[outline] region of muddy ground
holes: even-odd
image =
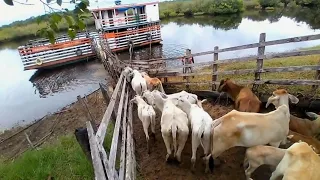
[[[74,133],[75,129],[81,127],[85,127],[86,120],[88,121],[86,113],[81,103],[78,101],[64,108],[59,112],[55,114],[45,116],[42,120],[35,123],[27,129],[21,132],[20,131],[26,127],[20,127],[5,131],[4,133],[0,135],[0,156],[5,159],[10,159],[15,157],[26,150],[29,146],[25,133],[28,135],[32,143],[35,144],[44,137],[52,130],[52,134],[45,139],[44,143],[49,143],[54,140],[58,137],[67,134]],[[99,90],[87,96],[86,100],[89,110],[91,113],[95,122],[100,123],[107,106],[104,101],[102,94],[100,90]],[[11,136],[18,132],[20,132],[16,136]]]
[[[232,148],[221,155],[221,164],[215,167],[214,172],[210,174],[204,174],[204,165],[200,157],[204,154],[200,145],[198,149],[197,154],[196,172],[192,173],[190,170],[191,165],[190,161],[191,155],[191,142],[190,135],[182,153],[182,163],[179,165],[165,163],[166,149],[160,131],[160,118],[157,114],[156,139],[158,140],[154,143],[151,137],[151,154],[147,154],[145,137],[140,120],[137,117],[136,106],[134,106],[134,135],[136,142],[136,154],[139,179],[154,180],[158,179],[165,180],[169,179],[194,180],[210,179],[221,180],[240,180],[245,179],[244,171],[242,165],[244,156],[245,148]],[[37,142],[48,134],[52,129],[53,133],[43,143],[50,143],[60,136],[72,133],[79,127],[84,127],[87,120],[86,112],[80,102],[76,102],[64,108],[58,113],[47,116],[27,129],[7,140],[7,138],[20,131],[21,127],[6,131],[5,133],[0,135],[0,155],[7,159],[13,158],[26,150],[29,146],[24,133],[25,132],[29,135],[30,139],[33,143]],[[104,101],[101,91],[99,90],[87,96],[87,103],[90,111],[93,116],[95,122],[99,125],[107,106]],[[205,110],[215,119],[220,117],[232,110],[232,106],[212,105],[213,102],[204,103]],[[256,170],[252,177],[260,180],[269,179],[272,170],[265,166]]]
[[[197,154],[196,169],[195,173],[190,172],[191,162],[190,162],[192,151],[191,140],[190,135],[182,153],[182,161],[180,165],[173,163],[165,163],[166,149],[160,131],[160,117],[157,112],[156,139],[155,143],[151,137],[151,144],[150,142],[151,152],[149,155],[147,153],[145,135],[143,131],[141,122],[137,118],[137,113],[134,109],[134,134],[136,141],[136,156],[138,165],[138,169],[141,179],[152,180],[204,180],[208,179],[223,180],[246,180],[242,164],[244,158],[245,148],[241,147],[232,148],[221,155],[221,164],[216,166],[213,173],[207,174],[204,173],[205,165],[200,157],[204,154],[201,146],[198,147]],[[227,107],[219,105],[212,105],[212,101],[204,104],[204,109],[210,114],[213,119],[219,118],[232,110],[232,106]],[[261,180],[266,180],[270,178],[272,172],[268,166],[261,166],[253,174],[251,178]]]

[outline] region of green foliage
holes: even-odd
[[[44,145],[40,150],[32,150],[28,151],[12,162],[0,162],[0,180],[18,180],[22,179],[43,180],[48,179],[49,174],[55,179],[86,180],[93,179],[94,174],[92,166],[86,157],[76,140],[74,136],[69,135],[64,137],[59,138],[58,141],[53,144]]]
[[[176,1],[164,2],[160,3],[160,18],[164,18],[176,16],[182,13],[187,16],[189,16],[195,14],[226,14],[237,13],[243,11],[244,7],[243,6],[243,0],[191,0],[189,1]]]
[[[71,39],[75,38],[77,32],[80,31],[84,30],[86,27],[84,21],[86,19],[90,16],[86,15],[91,13],[90,12],[87,8],[89,5],[89,0],[73,0],[69,3],[74,3],[76,8],[72,11],[70,13],[67,9],[61,12],[55,12],[50,14],[49,18],[45,27],[41,27],[36,33],[36,35],[40,35],[40,36],[48,38],[52,44],[55,43],[55,35],[59,30],[59,23],[61,23],[63,18],[68,24],[68,34]],[[14,5],[12,1],[13,0],[4,0],[7,5]],[[60,7],[62,4],[62,0],[56,0],[56,2]],[[52,0],[46,0],[48,4],[44,4],[46,5],[52,10],[54,9],[50,8],[49,4]],[[37,18],[37,23],[40,24],[41,20]]]
[[[296,0],[296,4],[298,5],[305,6],[312,6],[317,5],[317,7],[320,3],[320,0]]]
[[[280,2],[284,4],[284,5],[286,8],[288,4],[294,1],[295,0],[280,0]]]
[[[280,0],[259,0],[259,2],[260,4],[263,9],[267,7],[275,7],[279,5],[280,4]]]
[[[259,7],[260,6],[259,1],[260,0],[245,0],[243,1],[245,9],[254,9]]]

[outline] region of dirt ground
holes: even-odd
[[[154,180],[158,179],[165,180],[169,179],[182,180],[203,180],[208,179],[225,180],[229,179],[240,180],[245,179],[244,171],[242,164],[244,156],[245,148],[232,148],[221,155],[221,164],[216,166],[213,173],[209,174],[204,173],[204,165],[200,157],[204,154],[200,145],[197,152],[196,173],[190,171],[191,164],[190,160],[191,156],[191,142],[190,135],[182,153],[182,163],[179,165],[165,163],[166,149],[160,131],[160,121],[159,114],[157,118],[156,135],[157,142],[153,142],[151,137],[151,151],[150,155],[147,154],[145,137],[140,120],[137,117],[136,107],[134,105],[134,136],[136,144],[136,155],[139,179]],[[24,152],[29,146],[28,142],[24,133],[25,131],[30,138],[31,142],[36,143],[48,134],[52,129],[53,133],[43,143],[49,143],[53,141],[58,137],[67,134],[74,133],[75,129],[80,127],[84,127],[87,120],[86,112],[80,102],[76,102],[62,109],[60,113],[47,116],[27,129],[9,139],[6,139],[22,129],[21,127],[6,131],[5,133],[0,135],[0,155],[7,159],[11,159]],[[87,96],[87,104],[95,122],[99,125],[107,106],[104,101],[101,91],[99,90]],[[233,109],[230,106],[212,105],[212,101],[204,104],[204,109],[215,119],[220,117]],[[272,171],[267,167],[259,167],[253,174],[252,178],[262,180],[269,179]]]
[[[145,136],[143,131],[141,122],[137,117],[137,113],[134,109],[134,135],[136,142],[136,157],[138,166],[138,170],[141,179],[150,180],[203,180],[209,179],[222,180],[246,180],[242,164],[244,158],[245,148],[241,147],[232,148],[225,152],[220,156],[221,160],[221,164],[214,167],[213,173],[207,174],[204,173],[205,165],[200,157],[204,154],[201,146],[199,146],[197,151],[196,170],[193,174],[190,170],[191,162],[190,163],[192,151],[191,140],[190,135],[182,153],[182,161],[180,165],[165,162],[166,150],[160,131],[160,119],[157,112],[156,139],[155,143],[151,137],[150,142],[151,152],[148,156],[147,152]],[[213,119],[219,118],[232,110],[232,107],[227,107],[219,105],[212,105],[212,101],[204,104],[204,109],[210,114]],[[270,178],[272,172],[268,166],[261,166],[253,173],[252,177],[253,179],[266,180]]]
[[[42,141],[41,139],[47,135],[52,130],[52,134],[46,138],[44,143],[49,143],[53,140],[60,136],[72,133],[74,133],[75,129],[81,127],[85,127],[86,120],[88,121],[86,113],[83,108],[80,102],[78,101],[64,108],[59,112],[54,114],[45,116],[42,120],[35,123],[30,127],[14,136],[11,136],[26,127],[20,127],[5,131],[4,133],[0,135],[0,155],[5,159],[10,159],[18,155],[26,150],[29,146],[25,133],[28,135],[32,143],[35,144]],[[104,101],[101,91],[98,90],[86,97],[88,108],[92,115],[95,122],[100,123],[107,106]]]

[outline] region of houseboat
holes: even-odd
[[[66,35],[58,36],[55,41],[55,44],[50,44],[49,39],[43,38],[42,39],[30,40],[27,44],[18,47],[18,51],[20,55],[24,68],[24,70],[53,68],[59,66],[83,60],[86,60],[95,56],[95,54],[91,45],[91,41],[90,36],[99,36],[97,32],[93,32],[89,33],[77,33],[76,38],[72,40]]]
[[[127,49],[131,46],[136,47],[162,42],[161,37],[159,11],[159,6],[158,2],[139,3],[131,4],[125,4],[121,5],[121,1],[115,1],[115,6],[111,7],[103,7],[90,9],[95,21],[95,25],[97,30],[102,33],[102,38],[106,39],[108,43],[110,48],[112,52],[122,51]]]
[[[58,36],[56,39],[55,44],[50,44],[49,39],[42,38],[44,39],[31,40],[25,45],[17,47],[25,70],[54,68],[55,67],[83,60],[87,60],[95,56],[94,48],[92,47],[91,38],[101,39],[105,39],[108,44],[111,51],[116,52],[136,47],[148,45],[161,42],[159,11],[158,2],[139,3],[122,5],[120,0],[116,0],[114,6],[108,7],[103,7],[90,9],[95,22],[96,32],[79,32],[75,39],[71,40],[67,35]]]

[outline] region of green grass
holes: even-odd
[[[90,180],[94,179],[94,174],[93,169],[91,163],[87,159],[81,148],[73,135],[68,135],[58,138],[53,144],[49,144],[43,145],[40,150],[30,150],[26,152],[19,157],[13,162],[5,162],[0,160],[0,179],[3,180],[44,180],[51,176],[55,178],[55,180]],[[109,123],[104,143],[104,146],[107,152],[110,151],[112,140],[114,125],[113,123]],[[118,159],[115,167],[119,167],[120,162]]]
[[[45,19],[38,24],[35,22],[24,23],[16,24],[9,26],[1,27],[0,30],[0,42],[2,42],[2,43],[11,41],[20,40],[23,38],[30,38],[41,37],[35,33],[42,28],[46,27],[47,25]],[[58,24],[59,32],[66,32],[66,31],[68,27],[67,22],[63,20],[62,22]],[[91,20],[87,20],[87,24],[90,25],[94,24],[93,23],[93,19],[89,19]]]
[[[279,67],[294,66],[313,65],[317,65],[320,60],[320,55],[310,55],[308,56],[292,57],[284,58],[280,58],[269,60],[264,61],[263,67]],[[261,74],[261,80],[281,79],[315,79],[315,71],[302,71],[300,72],[289,72],[269,73],[265,73]],[[250,61],[227,64],[222,64],[218,66],[218,71],[224,71],[246,69],[256,69],[256,60],[248,60]],[[293,85],[289,85],[280,87],[285,88],[291,93],[296,94],[300,93],[306,96],[310,96],[315,94],[318,98],[320,96],[320,92],[319,88],[316,92],[312,90],[312,86]],[[230,78],[236,81],[239,80],[254,80],[254,73],[248,73],[250,74],[228,75],[222,75],[218,76],[218,81],[225,78]],[[204,75],[200,76],[195,76],[195,78],[190,77],[189,80],[191,82],[207,82],[211,81],[212,77],[211,75]],[[261,85],[258,90],[261,93],[269,93],[281,86],[278,85]],[[195,85],[190,87],[191,90],[197,90],[201,89],[204,90],[208,90],[212,87],[208,85]],[[171,77],[167,80],[170,82],[176,82],[187,81],[180,77]],[[204,72],[208,72],[212,71],[212,67],[205,67],[198,71]],[[180,89],[185,88],[185,86],[172,86],[175,88]],[[317,47],[320,48],[320,46]]]
[[[320,50],[320,45],[316,45],[318,46],[314,46],[306,48],[301,48],[301,50]]]
[[[74,136],[69,135],[64,137],[59,138],[55,143],[50,145],[46,145],[40,150],[34,150],[25,152],[24,154],[13,162],[5,163],[0,161],[0,180],[18,180],[22,179],[29,180],[43,180],[47,179],[50,174],[53,177],[57,180],[78,180],[93,179],[93,170],[92,166],[85,156],[76,140]]]

